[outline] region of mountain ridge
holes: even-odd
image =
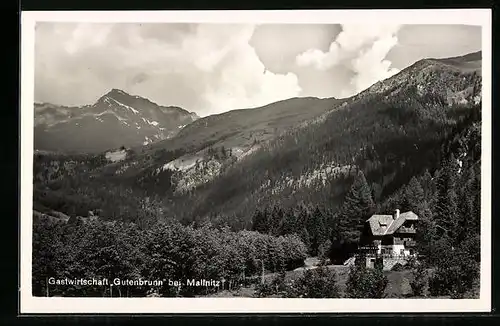
[[[73,155],[35,151],[33,177],[34,295],[47,296],[46,280],[52,270],[63,270],[66,274],[77,273],[100,277],[118,263],[124,279],[139,275],[146,279],[207,277],[234,280],[234,284],[256,283],[251,295],[289,297],[308,292],[311,275],[305,275],[294,284],[283,283],[283,274],[258,286],[261,273],[291,270],[295,273],[306,257],[318,257],[328,265],[346,265],[367,244],[363,236],[365,221],[374,214],[411,211],[418,215],[419,222],[413,243],[404,243],[416,251],[419,263],[415,272],[386,271],[384,275],[399,275],[392,289],[411,283],[412,293],[387,294],[387,279],[370,279],[371,286],[357,289],[355,284],[347,284],[347,297],[386,297],[479,298],[481,201],[481,150],[481,131],[482,77],[478,71],[482,63],[471,56],[464,59],[422,61],[348,99],[294,99],[273,104],[264,109],[235,111],[195,121],[173,137],[148,145],[93,154]],[[368,268],[346,271],[344,279],[356,276],[374,278]],[[107,107],[134,116],[132,109],[102,100]],[[279,293],[269,291],[278,281],[286,289]],[[180,296],[164,286],[161,296]],[[107,249],[97,256],[86,254],[97,247]],[[82,289],[70,288],[61,295],[73,296]],[[319,295],[314,281],[315,296],[339,297],[336,293]],[[99,287],[91,296],[106,296]],[[217,269],[207,265],[207,260],[217,262]],[[123,288],[113,292],[130,296]],[[332,286],[333,278],[321,278]],[[418,266],[425,266],[425,274]],[[238,152],[245,145],[246,151]]]
[[[120,184],[127,184],[140,193],[144,191],[150,196],[161,194],[165,212],[182,220],[190,221],[216,214],[235,217],[234,223],[242,227],[256,208],[274,205],[289,207],[294,203],[306,201],[335,207],[339,205],[355,171],[363,170],[378,199],[383,198],[408,181],[409,176],[421,173],[427,168],[431,169],[439,160],[439,152],[435,150],[447,139],[458,121],[481,104],[481,75],[475,70],[464,70],[457,73],[454,69],[431,61],[418,62],[397,74],[348,99],[291,99],[272,104],[273,110],[239,110],[199,119],[188,126],[174,137],[137,149],[121,161],[103,165],[93,170],[93,180],[115,180]],[[291,112],[301,113],[315,111],[316,113],[299,123]],[[279,125],[282,113],[287,113],[288,123]],[[233,118],[243,123],[235,126]],[[255,123],[247,115],[254,114]],[[256,112],[270,115],[255,115]]]

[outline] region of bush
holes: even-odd
[[[414,257],[410,257],[405,265],[403,266],[405,270],[406,269],[412,270],[416,269],[419,264],[421,264],[421,262],[417,261],[418,260]]]
[[[334,298],[339,297],[339,290],[336,284],[336,272],[325,267],[320,266],[320,267],[314,269],[306,270],[302,276],[296,280],[286,280],[284,272],[280,272],[277,276],[270,281],[260,284],[256,287],[258,297],[269,297],[273,296],[286,297],[320,298]]]
[[[474,283],[479,276],[479,263],[471,253],[469,248],[465,244],[461,248],[449,249],[441,258],[437,265],[438,267],[434,274],[429,279],[429,291],[432,296],[450,296],[453,298],[463,298],[473,287]]]
[[[429,279],[429,291],[432,296],[450,296],[453,298],[462,298],[470,293],[479,277],[479,272],[480,252],[478,236],[472,235],[464,240],[459,248],[454,248],[448,245],[448,247],[442,246],[442,255],[436,259],[436,263],[437,269]]]
[[[410,283],[411,289],[412,287],[413,296],[422,296],[424,292],[424,289],[426,285],[426,281],[427,271],[423,263],[418,263],[412,273],[413,277],[413,279]]]
[[[284,271],[281,271],[277,276],[270,281],[259,284],[256,287],[257,297],[265,297],[276,296],[280,294],[286,296],[287,296],[287,293],[291,293],[292,289],[289,284],[285,284],[285,279],[286,275]]]
[[[475,279],[479,276],[479,270],[476,262],[464,261],[454,266],[453,265],[447,266],[440,266],[434,274],[429,280],[429,288],[431,296],[437,296],[448,295],[454,298],[463,298],[466,292],[471,290]]]
[[[367,269],[364,264],[358,264],[350,268],[346,292],[348,297],[353,298],[383,298],[385,294],[384,293],[388,283],[387,277],[383,274],[383,270],[381,268]]]
[[[294,287],[295,289],[296,296],[311,298],[334,298],[339,297],[339,290],[336,282],[336,274],[334,270],[331,270],[326,267],[321,266],[314,269],[306,270],[303,276],[299,279],[297,281]]]

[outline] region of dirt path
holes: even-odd
[[[320,262],[318,258],[316,257],[307,257],[304,262],[304,266],[302,267],[297,268],[294,270],[292,271],[302,271],[317,268]]]

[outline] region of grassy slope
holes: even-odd
[[[403,270],[401,271],[385,271],[384,273],[388,279],[388,284],[385,291],[386,298],[404,298],[411,297],[411,288],[410,283],[413,278],[411,270]],[[243,287],[237,290],[230,291],[226,290],[212,294],[211,297],[256,297],[255,286],[253,285],[248,287]],[[337,275],[337,283],[339,287],[341,297],[345,297],[346,285],[348,279],[349,267],[338,265],[331,265],[327,267],[334,270]],[[287,272],[286,279],[295,280],[299,278],[303,273],[303,269],[299,269],[293,271]],[[479,286],[477,283],[472,293],[472,298],[478,298],[479,292]],[[265,274],[265,279],[270,279],[276,276],[276,273]],[[427,287],[424,296],[429,297],[429,295]],[[439,299],[448,298],[450,297],[431,297]],[[432,269],[428,269],[428,274],[432,274]]]
[[[275,135],[297,126],[301,123],[315,118],[332,109],[342,101],[333,98],[329,99],[305,98],[294,98],[270,104],[263,107],[252,109],[235,110],[216,115],[209,116],[198,120],[190,124],[181,130],[177,136],[171,139],[155,143],[149,146],[152,151],[159,149],[166,149],[170,150],[183,149],[189,152],[199,150],[209,145],[232,147],[248,147],[255,141],[259,142],[272,139]]]

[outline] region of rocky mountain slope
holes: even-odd
[[[69,107],[59,106],[48,103],[35,103],[35,149],[65,152],[98,152],[123,146],[128,147],[144,145],[171,137],[178,133],[184,126],[198,119],[197,115],[181,108],[160,106],[140,96],[134,96],[117,89],[113,89],[97,100],[94,104],[81,107]]]
[[[274,139],[292,130],[300,129],[310,124],[319,123],[328,112],[336,108],[343,101],[333,98],[328,99],[308,98],[294,98],[274,103],[259,108],[236,110],[200,119],[182,129],[176,137],[155,143],[148,147],[144,152],[153,153],[157,151],[182,152],[175,160],[160,162],[153,174],[169,169],[174,172],[174,178],[173,185],[179,193],[187,191],[212,179],[221,173],[224,169],[251,154]]]

